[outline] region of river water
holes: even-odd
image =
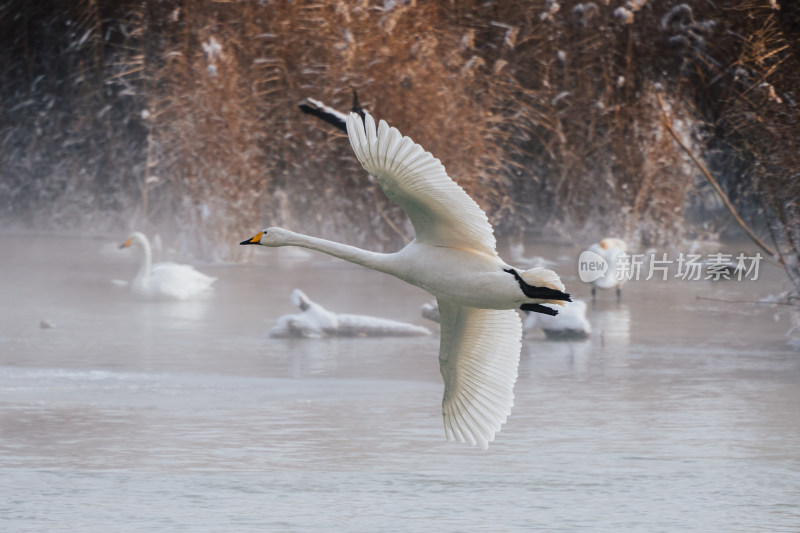
[[[800,532],[800,351],[787,346],[788,317],[784,309],[744,303],[734,304],[696,297],[750,301],[781,291],[782,277],[778,269],[763,264],[758,281],[640,281],[626,285],[621,304],[607,291],[588,309],[594,332],[583,342],[549,341],[538,331],[524,338],[514,411],[487,451],[444,441],[440,410],[442,384],[437,363],[438,327],[420,317],[419,306],[430,299],[425,293],[386,276],[317,255],[303,256],[263,248],[250,266],[201,265],[197,268],[218,278],[213,296],[201,302],[141,302],[110,280],[132,278],[136,257],[114,249],[114,238],[1,235],[0,246],[0,530],[14,532],[237,531],[399,531]],[[435,335],[415,338],[271,339],[264,334],[281,314],[295,313],[288,296],[295,286],[335,312],[369,314],[428,326]],[[576,278],[577,248],[548,245],[535,251],[552,259],[574,296],[587,299],[589,288]]]

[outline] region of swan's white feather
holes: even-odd
[[[382,119],[377,129],[371,115],[366,114],[363,122],[357,114],[351,113],[347,119],[348,135],[355,154],[366,171],[376,177],[385,194],[405,211],[413,224],[417,242],[437,246],[470,249],[480,252],[495,255],[496,242],[492,228],[485,213],[467,193],[449,177],[442,163],[408,137],[404,137],[396,128],[390,127]]]
[[[439,298],[438,303],[441,323],[440,368],[445,385],[442,407],[445,431],[448,440],[454,440],[480,446],[485,449],[506,421],[514,402],[513,388],[516,381],[521,347],[522,326],[520,317],[515,310],[495,310],[470,308],[454,305]]]

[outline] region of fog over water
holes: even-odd
[[[194,265],[218,279],[209,298],[192,302],[141,302],[112,279],[131,280],[138,265],[133,253],[116,250],[117,236],[85,237],[0,235],[0,460],[0,531],[482,531],[791,532],[800,530],[800,351],[787,345],[788,314],[779,307],[696,299],[754,301],[783,289],[782,272],[762,263],[759,281],[643,281],[626,284],[620,305],[612,292],[601,292],[588,312],[593,334],[584,342],[548,341],[539,330],[524,337],[513,413],[487,451],[444,441],[440,407],[443,386],[437,365],[438,326],[419,315],[428,295],[393,278],[322,256],[259,249],[251,265]],[[278,339],[265,336],[280,315],[299,312],[288,299],[294,287],[334,312],[372,315],[423,325],[435,333],[429,337]],[[589,287],[577,279],[577,247],[540,245],[528,251],[552,260],[573,296],[589,300]]]

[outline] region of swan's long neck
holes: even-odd
[[[296,246],[318,251],[371,269],[383,272],[387,272],[387,266],[386,259],[390,254],[373,252],[365,250],[352,246],[288,231],[286,231],[286,236],[281,246]]]
[[[139,269],[134,279],[134,284],[145,285],[149,279],[151,270],[152,260],[152,254],[149,242],[145,240],[139,240],[138,243],[140,245],[142,257]]]

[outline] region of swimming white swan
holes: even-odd
[[[269,335],[273,337],[294,337],[317,338],[327,336],[360,337],[391,336],[423,336],[431,334],[430,330],[421,326],[387,319],[364,315],[346,314],[336,314],[326,309],[321,305],[313,301],[300,289],[294,289],[291,294],[291,302],[300,309],[302,313],[285,315],[279,317],[275,326],[269,330]]]
[[[595,300],[597,288],[604,289],[610,289],[615,288],[618,301],[621,297],[621,288],[627,279],[619,272],[618,263],[618,259],[621,254],[627,253],[627,245],[623,240],[616,238],[604,238],[601,241],[590,246],[588,250],[596,254],[604,259],[609,266],[604,275],[592,281],[592,300]]]
[[[520,271],[498,257],[492,228],[484,212],[448,175],[439,160],[382,120],[377,128],[369,113],[363,119],[352,113],[347,116],[346,125],[352,148],[365,170],[377,179],[386,195],[402,208],[412,221],[416,239],[396,253],[377,253],[275,227],[267,228],[241,243],[268,246],[299,246],[319,251],[394,276],[429,292],[437,298],[441,322],[440,369],[445,385],[442,409],[446,438],[486,448],[511,412],[520,353],[522,326],[517,309],[556,314],[541,303],[561,304],[570,299],[556,273],[542,268]]]
[[[171,263],[162,263],[152,264],[152,254],[150,244],[146,236],[138,232],[133,232],[119,247],[124,248],[138,246],[141,250],[141,261],[139,270],[131,283],[131,292],[149,298],[162,298],[182,300],[193,298],[210,290],[216,278],[208,276],[187,265]]]

